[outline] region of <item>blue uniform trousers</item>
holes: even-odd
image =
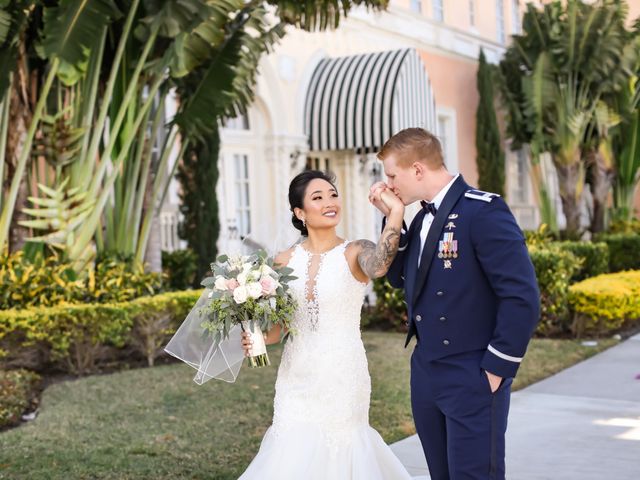
[[[419,343],[413,352],[411,360],[411,398],[414,421],[424,450],[432,480],[505,480],[505,437],[512,379],[504,379],[498,390],[492,394],[488,378],[480,366],[485,350],[466,352],[431,361],[421,358],[421,349]]]

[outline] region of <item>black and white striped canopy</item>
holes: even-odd
[[[305,105],[305,132],[308,136],[311,151],[354,149],[360,152],[377,152],[390,136],[407,127],[422,127],[435,133],[436,117],[434,94],[425,67],[415,49],[402,49],[360,55],[323,59],[316,68],[311,79]]]

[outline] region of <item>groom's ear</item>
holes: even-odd
[[[411,165],[411,169],[412,169],[416,179],[421,180],[424,176],[426,172],[426,166],[422,162],[416,161]]]

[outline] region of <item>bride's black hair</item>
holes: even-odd
[[[337,190],[335,183],[335,176],[328,172],[324,172],[317,170],[307,170],[294,177],[290,184],[288,195],[292,217],[293,226],[300,231],[303,236],[308,236],[308,231],[302,220],[298,219],[294,212],[293,214],[295,208],[303,209],[303,201],[307,186],[313,179],[321,179],[326,181],[332,185]]]

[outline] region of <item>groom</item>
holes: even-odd
[[[422,208],[402,235],[399,251],[387,275],[389,281],[395,288],[404,288],[408,312],[408,333],[405,345],[415,336],[417,341],[411,360],[411,403],[416,428],[424,450],[432,480],[505,479],[505,436],[510,397],[510,388],[539,318],[539,294],[535,275],[521,231],[508,207],[499,195],[476,190],[465,183],[461,175],[451,175],[445,167],[440,143],[435,136],[420,128],[409,128],[396,134],[385,143],[378,155],[384,166],[388,184],[380,182],[372,186],[369,199],[384,215],[388,213],[380,197],[382,191],[389,188],[407,205],[420,201]]]

